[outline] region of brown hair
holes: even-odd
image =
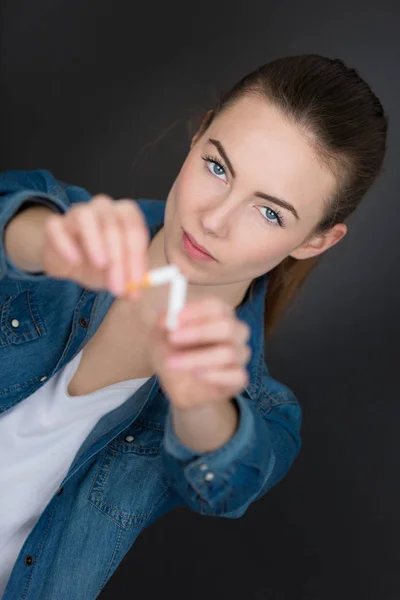
[[[329,201],[325,215],[313,233],[321,233],[344,221],[356,208],[381,171],[385,153],[388,121],[379,100],[355,69],[348,68],[341,59],[331,59],[315,54],[280,58],[261,66],[243,78],[228,91],[223,93],[214,110],[209,111],[203,120],[199,135],[203,135],[216,116],[243,96],[252,94],[267,100],[314,140],[314,147],[318,156],[336,176],[337,184],[334,196]],[[266,298],[265,315],[265,336],[269,335],[292,298],[320,257],[298,260],[289,256],[269,272],[269,285]],[[247,291],[251,296],[254,280]]]

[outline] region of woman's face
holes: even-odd
[[[319,254],[338,241],[345,233],[345,225],[340,226],[334,235],[326,236],[320,235],[307,240],[324,213],[324,207],[335,186],[334,176],[321,165],[305,135],[264,100],[246,97],[215,118],[207,130],[193,145],[168,195],[164,226],[164,250],[168,262],[177,264],[192,283],[207,285],[249,283],[255,278],[269,271],[290,254],[299,259]],[[211,262],[200,261],[188,254],[182,241],[183,230],[189,234],[216,259]],[[280,199],[284,205],[268,196]]]

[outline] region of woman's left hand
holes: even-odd
[[[165,392],[174,406],[180,409],[188,409],[203,406],[207,404],[227,401],[241,392],[249,382],[246,367],[251,355],[251,350],[247,343],[250,337],[250,329],[247,324],[237,318],[234,310],[218,297],[210,296],[187,304],[180,314],[178,328],[173,332],[166,330],[166,316],[164,312],[157,320],[152,331],[153,341],[153,367]]]

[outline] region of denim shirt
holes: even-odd
[[[121,405],[102,417],[81,445],[58,491],[50,501],[21,549],[2,600],[90,600],[96,598],[141,531],[159,517],[175,507],[184,506],[203,515],[231,518],[241,517],[252,503],[263,495],[287,473],[300,448],[301,409],[291,389],[271,377],[265,364],[263,331],[264,307],[268,279],[265,275],[258,278],[251,298],[247,297],[236,310],[238,318],[247,323],[251,330],[250,346],[252,353],[248,366],[249,384],[234,400],[239,418],[237,430],[228,442],[213,452],[199,453],[182,444],[175,434],[169,414],[169,401],[155,375]],[[8,171],[0,175],[0,415],[32,394],[76,356],[96,332],[115,298],[109,292],[86,289],[71,280],[54,279],[43,273],[25,273],[11,263],[4,250],[4,228],[27,201],[46,205],[62,214],[76,203],[89,201],[92,195],[82,188],[60,182],[47,170],[32,171]],[[137,201],[144,214],[151,239],[163,224],[166,201],[141,199]],[[19,321],[18,329],[10,325],[13,318]]]

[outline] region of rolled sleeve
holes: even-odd
[[[225,445],[210,453],[200,455],[183,444],[175,434],[170,413],[167,416],[164,444],[166,451],[173,456],[179,461],[188,463],[199,457],[206,457],[209,462],[213,461],[219,469],[224,469],[230,465],[233,461],[241,457],[245,451],[246,446],[249,442],[254,425],[254,416],[248,403],[242,396],[238,396],[233,399],[238,409],[238,426],[233,436]]]
[[[273,469],[275,462],[275,457],[267,424],[257,412],[250,401],[240,394],[233,399],[238,408],[239,416],[238,428],[230,440],[215,451],[199,454],[182,444],[175,434],[169,413],[167,419],[163,447],[163,459],[170,480],[175,490],[188,506],[197,512],[219,516],[237,517],[242,515],[251,501],[258,493]]]
[[[33,205],[43,205],[59,214],[65,214],[73,202],[84,202],[90,198],[90,194],[85,190],[77,186],[69,186],[55,179],[51,173],[43,168],[36,171],[8,171],[0,175],[0,280],[7,275],[12,279],[37,281],[48,278],[44,272],[30,273],[20,270],[6,255],[4,245],[4,235],[7,225],[21,210]]]
[[[4,237],[5,229],[10,220],[15,217],[21,208],[27,208],[31,205],[44,205],[51,209],[58,214],[62,214],[66,212],[68,207],[62,200],[49,194],[42,194],[38,195],[35,191],[26,190],[15,194],[10,199],[7,208],[1,216],[0,225],[0,237],[2,241],[0,245],[0,273],[6,274],[11,278],[22,280],[35,280],[46,279],[49,277],[43,272],[36,273],[23,271],[16,266],[5,253],[4,242]]]

